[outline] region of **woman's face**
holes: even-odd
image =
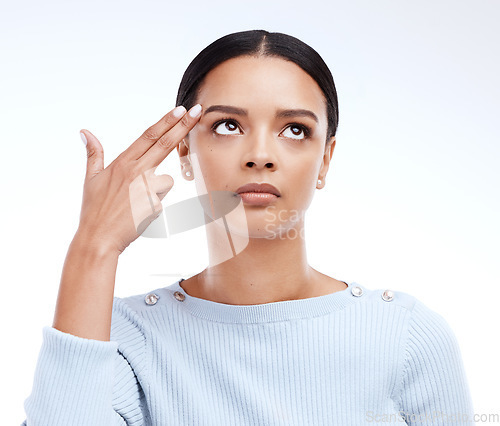
[[[335,144],[335,137],[331,138],[325,146],[327,131],[326,103],[323,93],[313,78],[294,63],[280,58],[241,56],[226,61],[209,72],[202,83],[197,101],[203,106],[203,116],[184,141],[177,148],[182,164],[187,163],[195,153],[203,176],[201,182],[197,169],[193,170],[198,192],[225,190],[235,192],[243,185],[250,183],[270,183],[278,189],[281,195],[261,206],[246,203],[242,200],[247,222],[249,235],[255,237],[299,237],[289,233],[297,230],[317,188],[317,180],[322,178],[322,188]]]

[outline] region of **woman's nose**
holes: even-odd
[[[268,161],[266,162],[257,160],[255,161],[247,161],[245,165],[250,168],[254,167],[258,169],[260,168],[275,169],[275,163],[273,162]]]
[[[249,137],[245,144],[248,148],[243,156],[243,167],[262,169],[260,168],[272,169],[276,169],[277,165],[277,157],[275,151],[275,142],[270,134],[262,132],[260,134],[253,137]]]

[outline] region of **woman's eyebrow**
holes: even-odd
[[[277,111],[276,116],[278,118],[294,117],[299,116],[309,117],[316,121],[316,123],[319,123],[318,117],[312,111],[305,109],[283,109]],[[204,114],[207,114],[211,112],[220,112],[228,114],[233,114],[237,115],[248,116],[248,110],[237,107],[226,105],[213,105],[204,110]]]

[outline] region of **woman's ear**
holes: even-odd
[[[327,153],[327,149],[328,151],[329,157],[331,160],[335,146],[336,142],[336,138],[337,137],[333,136],[327,141],[325,148],[325,156]]]
[[[188,143],[185,138],[176,146],[176,147],[179,157],[180,158],[185,157],[189,154],[189,150]]]
[[[189,142],[184,138],[177,146],[177,151],[179,156],[181,168],[182,176],[187,180],[192,180],[194,176],[193,177],[193,172],[191,163],[189,157],[189,145],[188,147]]]
[[[327,174],[329,167],[330,161],[332,157],[336,142],[336,138],[337,137],[333,136],[326,142],[325,151],[323,157],[322,164],[319,172],[318,179],[320,179],[324,182],[326,174]]]

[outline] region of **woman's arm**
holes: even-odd
[[[408,425],[473,425],[473,405],[458,342],[451,328],[442,316],[428,308],[417,299],[410,316],[401,394],[398,402],[401,415],[406,421]]]
[[[37,363],[32,393],[25,401],[24,406],[27,417],[21,426],[46,425],[80,425],[85,426],[114,425],[143,426],[148,416],[147,405],[144,392],[136,373],[143,370],[146,364],[145,339],[142,324],[137,316],[119,298],[114,298],[111,341],[102,341],[77,337],[48,326],[43,328],[43,340]],[[128,342],[122,347],[121,341]]]
[[[25,402],[26,418],[25,425],[86,425],[143,424],[141,388],[132,367],[117,350],[121,341],[130,341],[130,336],[117,336],[111,341],[112,316],[116,298],[113,298],[118,257],[162,211],[161,201],[173,186],[173,179],[168,175],[158,176],[154,174],[155,169],[174,149],[197,123],[201,113],[201,106],[197,105],[187,114],[184,107],[177,107],[151,127],[105,169],[102,144],[87,130],[83,137],[87,151],[87,165],[79,227],[69,248],[63,269],[53,326],[44,328],[43,343],[39,355],[32,392]],[[115,387],[115,378],[127,385]],[[144,343],[141,348],[130,353],[143,353]],[[131,328],[131,333],[137,333],[138,328]],[[145,342],[143,337],[133,341]]]
[[[77,233],[69,248],[64,265],[62,275],[53,323],[53,327],[63,332],[84,338],[105,341],[110,341],[111,318],[115,281],[119,252],[98,241],[93,241]]]

